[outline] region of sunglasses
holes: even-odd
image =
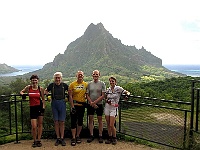
[[[96,75],[97,76],[100,74],[92,74],[94,77]]]

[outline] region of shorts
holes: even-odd
[[[83,124],[83,119],[85,111],[85,106],[81,106],[75,105],[74,106],[76,110],[76,113],[74,114],[70,113],[71,119],[71,129],[75,129],[77,126],[77,122],[78,124],[78,126],[82,126]]]
[[[89,105],[88,106],[87,111],[88,115],[94,115],[95,111],[97,115],[98,116],[102,116],[103,114],[103,105],[101,104],[97,104],[98,108],[95,109],[95,108]]]
[[[115,106],[109,105],[107,102],[105,105],[105,109],[104,110],[105,116],[110,116],[117,117],[118,115],[118,107],[113,107]]]
[[[65,121],[66,117],[66,103],[64,99],[60,100],[54,100],[56,99],[52,100],[51,105],[53,116],[54,121]]]
[[[43,109],[41,105],[36,105],[38,106],[30,106],[30,118],[32,119],[36,119],[40,116],[44,116],[44,113],[45,109]]]

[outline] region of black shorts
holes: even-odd
[[[44,116],[44,110],[42,106],[40,105],[36,105],[38,106],[30,106],[30,118],[32,119],[36,119],[40,116]]]
[[[83,125],[83,121],[85,110],[85,106],[79,106],[75,105],[74,108],[75,106],[76,112],[75,114],[70,113],[71,119],[71,129],[75,129],[77,126],[78,123],[78,126],[82,126]]]
[[[97,104],[98,108],[95,109],[95,108],[89,105],[88,106],[87,111],[88,115],[94,115],[95,111],[97,115],[98,116],[102,116],[103,114],[103,105],[101,104]]]

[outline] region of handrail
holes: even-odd
[[[175,110],[182,111],[185,113],[185,120],[187,120],[187,112],[192,112],[192,110],[188,109],[184,109],[176,107],[174,107],[164,106],[163,103],[173,103],[186,105],[190,105],[193,103],[189,102],[178,101],[163,99],[139,96],[129,95],[127,100],[127,97],[122,97],[126,95],[122,95],[121,100],[120,98],[119,116],[119,121],[118,128],[119,133],[124,132],[120,130],[124,129],[123,128],[122,123],[123,118],[120,117],[122,117],[121,112],[125,107],[122,105],[124,104],[128,104],[127,106],[129,106],[129,104],[137,105],[153,107],[157,107],[167,109],[171,109]],[[13,133],[11,132],[12,130],[10,126],[10,134],[15,134],[16,138],[15,136],[16,140],[15,143],[19,143],[19,134],[18,129],[19,125],[18,114],[19,116],[18,108],[16,108],[20,105],[17,105],[18,102],[21,103],[21,107],[22,109],[22,104],[24,101],[28,101],[29,100],[22,99],[22,95],[18,94],[13,94],[9,95],[1,95],[0,97],[0,104],[4,103],[8,103],[9,105],[14,104],[14,111],[15,117],[14,115],[15,125],[15,132]],[[186,130],[186,123],[185,121],[184,130],[184,140],[185,142]],[[157,101],[164,102],[161,104],[154,104],[151,102],[159,102]],[[9,100],[7,99],[5,101],[1,101],[3,98],[9,98]],[[141,101],[138,101],[138,99],[141,100],[148,100],[144,102]],[[24,132],[23,131],[23,123],[22,125],[22,133],[26,133]],[[23,122],[23,117],[21,117],[21,122]],[[21,108],[21,113],[23,113],[23,111]],[[25,94],[26,96],[29,94]],[[44,100],[47,100],[47,96],[46,99]],[[12,122],[9,123],[12,124]],[[10,115],[11,117],[11,114]]]

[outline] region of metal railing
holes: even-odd
[[[193,85],[197,82],[192,80],[191,97],[191,102],[176,101],[172,100],[153,98],[150,97],[134,96],[133,95],[129,96],[128,100],[124,100],[123,95],[120,101],[119,116],[116,122],[117,131],[121,134],[129,136],[133,138],[137,138],[148,141],[160,144],[166,146],[179,149],[183,149],[188,148],[191,144],[190,140],[193,135],[193,131],[199,131],[198,127],[199,113],[199,89],[195,89]],[[28,100],[23,100],[20,94],[13,94],[11,95],[1,95],[0,100],[1,115],[0,118],[1,118],[0,122],[5,122],[5,127],[0,127],[0,138],[6,136],[11,135],[15,135],[15,140],[17,144],[19,141],[19,134],[30,132],[30,130],[26,127],[29,126],[24,124],[25,120],[30,120],[25,113],[25,107],[28,107]],[[43,132],[50,131],[54,131],[53,127],[49,125],[49,119],[44,128]],[[196,118],[194,113],[195,109],[195,90],[197,91],[196,112]],[[87,128],[88,126],[87,113],[86,114],[84,123],[84,127]],[[45,111],[44,121],[46,117],[52,118],[49,112],[48,116]],[[170,118],[171,116],[172,120],[166,120]],[[195,122],[195,130],[194,127],[194,120]],[[4,118],[6,118],[6,120],[1,119]],[[68,115],[69,117],[69,110]],[[53,125],[53,119],[52,122]],[[69,121],[66,122],[69,123]]]
[[[180,107],[175,107],[177,105],[186,105],[186,107],[190,108],[191,103],[189,102],[178,101],[154,98],[137,96],[131,96],[132,100],[130,101],[123,101],[125,100],[120,101],[119,121],[118,128],[119,132],[127,135],[141,139],[160,144],[170,147],[180,149],[185,149],[188,144],[188,139],[189,135],[188,132],[190,129],[190,123],[188,119],[188,114],[192,113],[190,109],[184,109]],[[173,104],[174,107],[165,105],[163,103]],[[157,102],[158,104],[153,104]],[[136,111],[136,113],[132,112]],[[139,101],[144,100],[141,102]]]

